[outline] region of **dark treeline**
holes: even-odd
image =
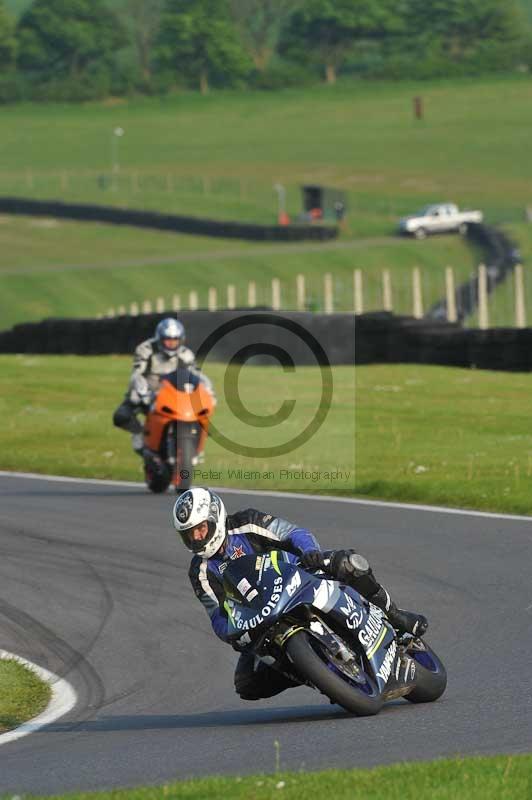
[[[191,87],[206,93],[211,86],[269,89],[310,84],[322,80],[333,84],[341,73],[370,78],[427,78],[519,70],[526,71],[532,66],[532,32],[518,0],[313,0],[35,0],[18,21],[11,19],[0,0],[0,103],[25,99],[84,100],[136,92],[155,94]]]

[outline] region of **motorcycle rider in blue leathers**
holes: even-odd
[[[323,552],[310,530],[252,508],[228,515],[220,497],[208,488],[194,488],[183,493],[173,505],[173,523],[185,546],[194,554],[190,565],[189,576],[195,593],[206,609],[214,631],[220,639],[227,642],[228,626],[227,615],[224,608],[223,573],[229,562],[245,555],[268,553],[274,549],[286,551],[299,561],[303,567],[310,570],[323,569],[328,558],[327,572],[340,581],[350,586],[385,612],[390,622],[398,631],[420,636],[425,633],[429,623],[423,615],[398,609],[388,593],[376,580],[366,559],[352,550],[342,550]],[[250,638],[245,634],[235,647],[241,652],[234,678],[236,691],[242,699],[253,700],[270,697],[299,684],[261,661],[245,648]]]

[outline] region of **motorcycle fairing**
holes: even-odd
[[[308,573],[294,563],[295,557],[281,551],[273,551],[263,556],[245,556],[231,563],[224,573],[224,586],[227,597],[224,605],[228,615],[228,638],[238,638],[244,633],[270,626],[299,606],[311,607],[331,618],[346,631],[346,640],[356,645],[356,649],[363,652],[380,691],[383,691],[390,678],[398,672],[398,653],[394,630],[386,620],[382,611],[362,598],[355,590],[331,579]]]

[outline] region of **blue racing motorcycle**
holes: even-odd
[[[385,701],[403,696],[415,703],[435,701],[446,689],[446,670],[439,658],[424,640],[407,634],[399,635],[388,621],[384,612],[369,602],[353,589],[330,578],[323,572],[310,573],[302,569],[294,556],[286,552],[275,550],[263,555],[241,557],[228,565],[224,573],[225,608],[229,622],[229,638],[238,649],[249,649],[257,656],[292,679],[317,689],[330,699],[356,715],[372,715],[379,712]]]

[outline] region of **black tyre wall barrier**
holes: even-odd
[[[299,312],[274,313],[264,308],[263,313],[294,323],[316,340],[324,351],[331,364],[416,363],[515,371],[530,371],[532,367],[532,329],[467,329],[441,321],[400,317],[384,312],[354,316],[350,314],[321,315]],[[9,331],[0,332],[0,353],[99,355],[104,354],[131,354],[138,343],[152,335],[157,323],[165,314],[97,320],[50,319],[37,323],[19,324]],[[212,333],[215,342],[209,353],[211,359],[225,364],[242,348],[249,350],[249,344],[267,342],[285,350],[296,365],[315,365],[317,360],[311,346],[300,335],[268,321],[260,325],[248,320],[260,313],[256,310],[236,309],[227,312],[186,311],[179,314],[187,330],[187,342],[196,352]],[[224,325],[233,320],[242,320],[238,330],[223,336],[214,335]],[[261,355],[254,358],[254,363],[271,363],[271,357]]]
[[[493,291],[497,285],[504,281],[513,270],[515,265],[522,259],[516,246],[505,233],[492,226],[476,223],[468,224],[467,236],[471,243],[477,246],[482,252],[482,260],[487,269],[488,294]],[[478,306],[478,277],[475,273],[470,279],[456,288],[455,299],[458,320],[462,321],[475,312]],[[441,299],[427,312],[426,318],[447,320],[447,299]]]
[[[249,344],[256,344],[259,355],[253,355],[254,363],[272,363],[271,356],[260,355],[263,343],[269,343],[287,352],[295,364],[315,366],[317,362],[316,350],[324,349],[328,362],[335,364],[354,364],[355,317],[349,314],[317,315],[309,312],[277,314],[268,309],[237,309],[229,311],[184,311],[179,314],[187,332],[186,343],[197,353],[209,338],[213,340],[205,357],[224,363],[232,359],[237,352],[244,348],[249,352]],[[156,324],[168,314],[153,314],[133,317],[128,316],[98,320],[49,319],[36,323],[19,324],[9,331],[0,332],[0,353],[57,354],[95,355],[108,354],[132,354],[138,342],[154,335]],[[239,322],[236,330],[225,333],[223,329],[232,321]],[[272,324],[271,318],[278,319],[280,324]],[[264,324],[256,324],[264,318]],[[287,328],[295,327],[295,332]]]
[[[257,224],[221,221],[174,215],[168,215],[157,212],[135,210],[109,206],[64,203],[60,201],[42,201],[30,199],[10,197],[0,197],[0,213],[9,214],[50,217],[151,228],[161,230],[197,235],[260,241],[294,242],[307,240],[324,241],[338,237],[338,228],[331,226],[291,225],[285,226],[273,225],[269,226]]]

